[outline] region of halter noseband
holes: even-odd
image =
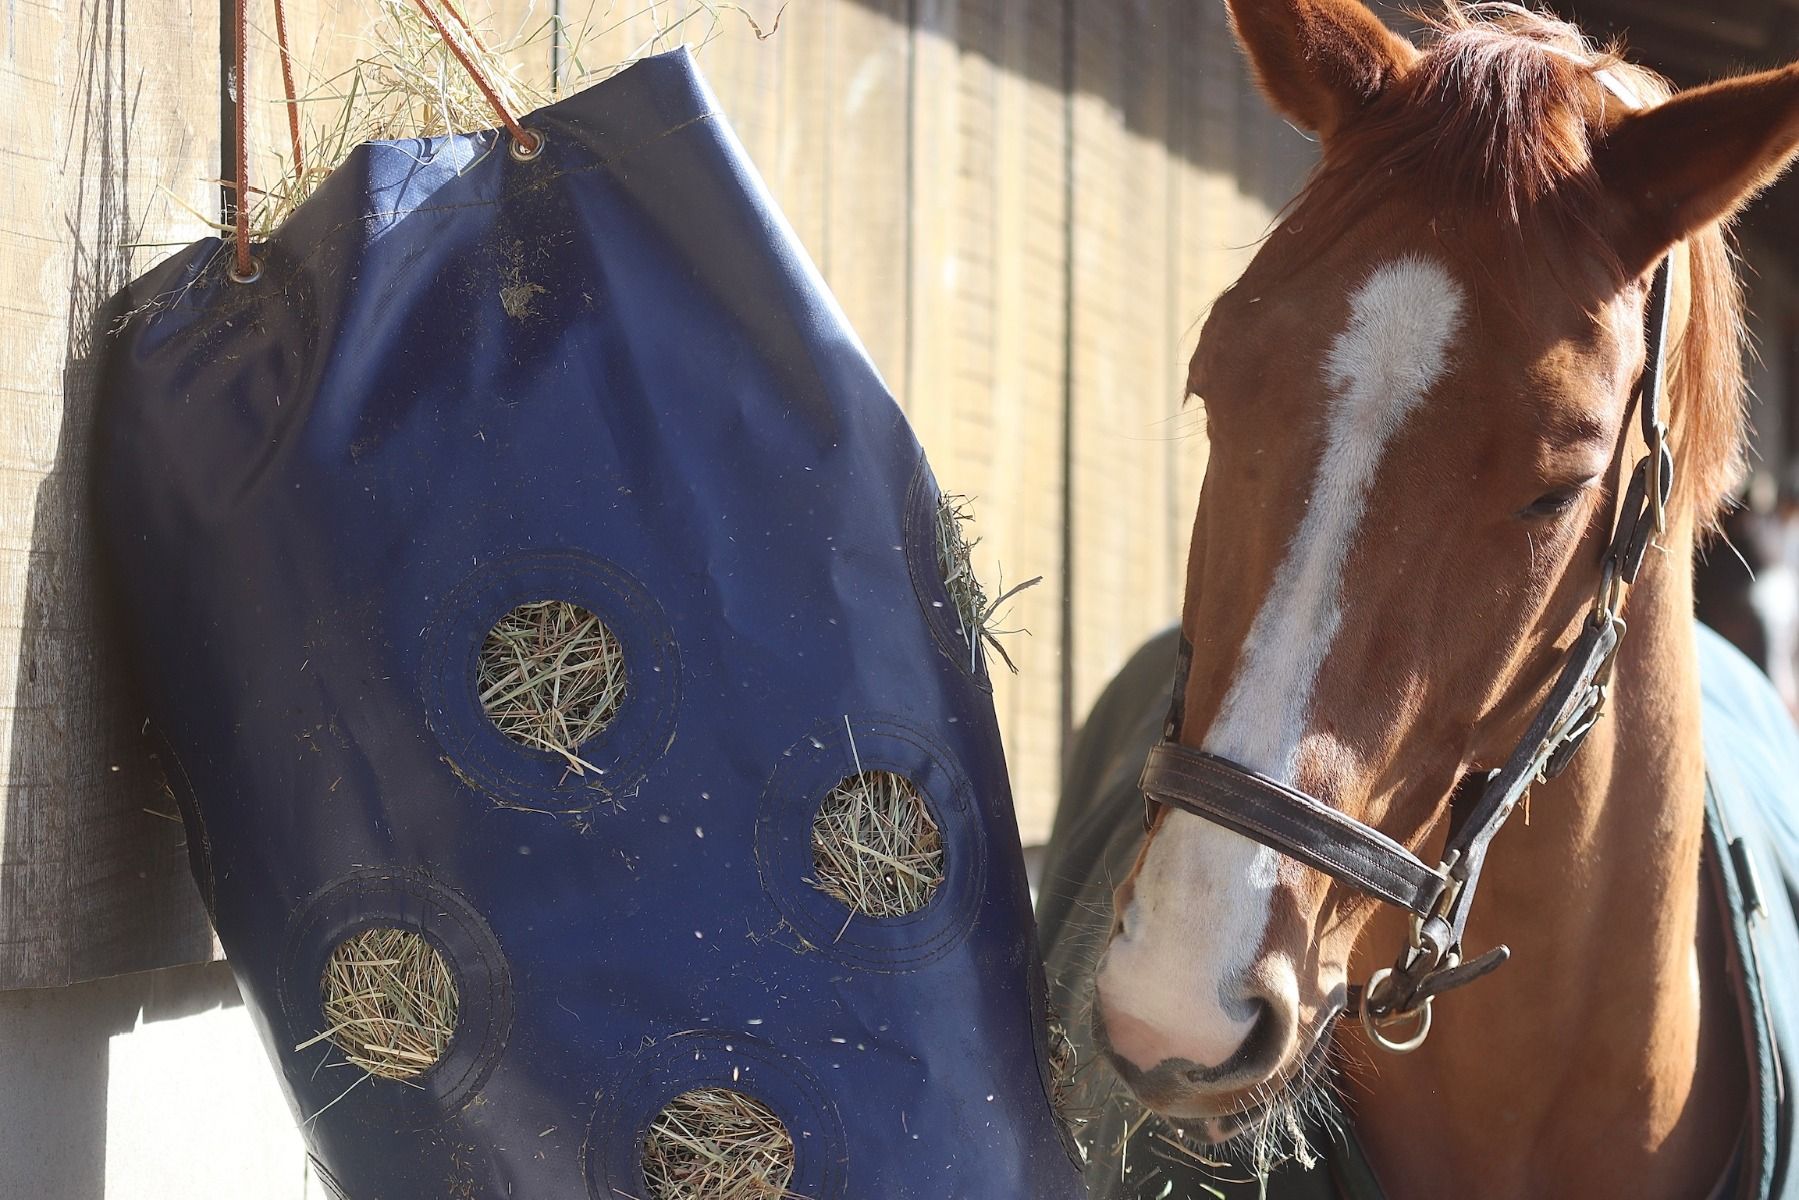
[[[1548,696],[1506,763],[1479,785],[1460,787],[1452,800],[1451,826],[1442,861],[1434,869],[1390,836],[1300,791],[1226,759],[1178,743],[1191,649],[1183,636],[1166,736],[1149,754],[1139,784],[1146,797],[1146,824],[1160,803],[1215,822],[1413,915],[1411,937],[1392,967],[1375,972],[1358,996],[1361,1020],[1372,1038],[1383,1047],[1402,1054],[1422,1044],[1430,1030],[1432,998],[1495,970],[1510,954],[1503,944],[1465,963],[1461,958],[1462,936],[1488,846],[1533,782],[1551,780],[1563,770],[1603,711],[1618,643],[1626,630],[1621,611],[1625,591],[1638,575],[1651,537],[1664,531],[1674,467],[1661,410],[1671,260],[1665,256],[1656,269],[1647,305],[1645,363],[1633,394],[1648,452],[1635,464],[1603,562],[1601,582],[1591,612],[1568,651]]]

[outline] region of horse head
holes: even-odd
[[[1593,607],[1624,484],[1646,447],[1628,412],[1645,357],[1645,311],[1653,270],[1671,255],[1669,440],[1680,466],[1662,545],[1685,551],[1733,482],[1741,426],[1737,287],[1719,225],[1785,164],[1799,138],[1799,68],[1760,74],[1681,94],[1554,20],[1505,5],[1450,10],[1420,47],[1389,30],[1356,0],[1229,0],[1234,28],[1270,101],[1321,141],[1321,164],[1238,281],[1213,305],[1191,363],[1187,390],[1204,405],[1210,455],[1192,536],[1182,625],[1192,658],[1179,694],[1177,740],[1309,795],[1436,863],[1457,786],[1484,779],[1517,745]],[[1318,1074],[1353,984],[1390,955],[1405,926],[1365,894],[1202,816],[1161,808],[1115,901],[1115,924],[1094,975],[1094,1035],[1123,1079],[1149,1108],[1220,1141]],[[1686,568],[1653,553],[1647,571]]]

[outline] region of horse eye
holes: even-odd
[[[1580,495],[1582,489],[1578,486],[1565,486],[1549,491],[1518,513],[1519,517],[1526,519],[1537,519],[1561,515],[1571,508]]]

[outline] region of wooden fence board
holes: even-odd
[[[1167,57],[1161,50],[1160,0],[1132,0],[1102,9],[1077,5],[1072,224],[1074,264],[1070,315],[1073,354],[1071,514],[1074,649],[1073,708],[1078,721],[1123,660],[1151,631],[1172,620],[1175,602],[1165,529],[1169,518],[1167,456],[1160,442],[1180,389],[1166,335],[1171,273],[1167,235],[1171,172],[1162,144],[1167,128]]]
[[[206,67],[217,60],[217,11],[178,0],[139,8],[113,0],[23,1],[0,24],[0,308],[0,374],[5,435],[0,445],[0,761],[0,988],[47,985],[207,956],[213,944],[187,874],[179,826],[144,810],[164,807],[142,763],[136,711],[122,684],[119,656],[102,623],[85,487],[95,348],[89,321],[97,305],[166,250],[205,232],[194,213],[217,209],[218,109]]]
[[[1041,575],[1045,582],[1021,594],[1003,614],[1006,627],[1026,631],[1003,639],[1020,671],[1014,676],[994,666],[995,692],[1022,834],[1028,844],[1046,839],[1059,793],[1064,737],[1060,671],[1065,584],[1062,567],[1062,512],[1066,487],[1062,411],[1066,392],[1066,109],[1059,81],[1064,73],[1064,24],[1061,6],[1030,0],[1007,0],[996,7],[999,20],[996,133],[993,168],[996,215],[993,313],[995,376],[989,399],[992,457],[978,514],[987,539],[979,563],[992,590]],[[970,406],[981,406],[979,394],[969,396]]]
[[[910,173],[909,163],[911,63],[910,0],[872,0],[830,6],[831,36],[823,69],[832,81],[823,102],[829,126],[827,183],[820,243],[812,248],[832,289],[895,396],[907,397]]]
[[[963,0],[920,5],[914,50],[912,167],[910,415],[945,491],[968,495],[975,515],[975,566],[993,596],[1009,585],[1040,574],[1046,582],[1018,597],[1003,610],[1004,626],[1030,630],[1002,640],[1021,670],[1017,678],[990,662],[1020,820],[1027,839],[1046,834],[1057,791],[1061,745],[1058,654],[1061,630],[1060,516],[1063,500],[1061,419],[1064,231],[1061,208],[1064,120],[1059,87],[1042,80],[1060,78],[1061,26],[1056,7],[1010,0]],[[1048,202],[1034,185],[1046,174]]]

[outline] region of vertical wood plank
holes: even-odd
[[[1163,0],[1132,0],[1104,7],[1078,5],[1074,79],[1072,347],[1073,351],[1071,519],[1073,530],[1074,711],[1080,720],[1107,681],[1142,640],[1175,617],[1178,589],[1170,557],[1168,456],[1165,443],[1182,386],[1166,317],[1172,302],[1169,219],[1172,176],[1165,147],[1169,128],[1168,58],[1162,45],[1170,25]]]
[[[908,326],[911,85],[910,0],[829,0],[831,31],[826,61],[818,66],[830,78],[823,105],[828,123],[826,188],[821,243],[812,248],[831,287],[893,393],[904,401],[908,394]]]
[[[994,661],[995,695],[1023,834],[1033,840],[1047,834],[1059,783],[1061,719],[1057,654],[1060,641],[1060,517],[1063,495],[1061,416],[1063,377],[1064,121],[1060,91],[1062,40],[1059,6],[1013,0],[925,0],[917,7],[913,75],[909,413],[944,490],[971,496],[976,520],[975,566],[992,594],[1036,574],[1046,581],[1009,604],[1005,624],[1030,630],[1004,640],[1021,673],[1014,678]]]
[[[997,216],[994,303],[996,370],[991,400],[994,456],[984,488],[990,499],[981,512],[992,539],[987,578],[997,587],[1041,575],[1045,582],[1017,597],[1008,625],[1029,631],[1005,641],[1020,670],[1016,676],[995,667],[995,692],[1022,834],[1027,844],[1046,840],[1059,796],[1064,737],[1060,661],[1064,604],[1062,515],[1065,487],[1062,408],[1066,398],[1067,158],[1063,5],[1034,0],[1005,0],[1000,9],[998,97],[994,162]]]
[[[89,325],[97,305],[168,250],[206,232],[195,214],[217,211],[217,9],[181,0],[126,5],[119,0],[25,1],[8,6],[0,37],[0,379],[6,436],[0,440],[0,834],[0,989],[49,985],[208,956],[212,941],[187,872],[179,825],[145,812],[160,800],[140,765],[139,718],[125,690],[120,656],[102,621],[85,479],[97,343]]]

